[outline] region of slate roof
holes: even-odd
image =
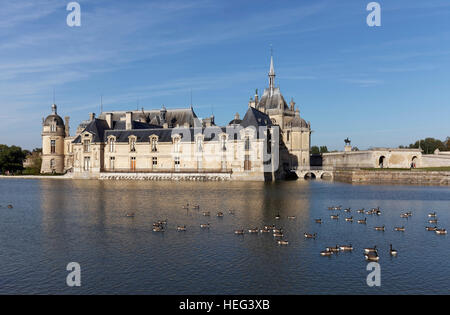
[[[245,116],[242,121],[241,120],[240,126],[246,128],[249,126],[259,127],[260,126],[272,126],[272,123],[270,117],[266,114],[250,106]]]
[[[274,88],[273,94],[271,96],[270,93],[270,89],[265,89],[264,93],[260,100],[258,104],[258,108],[264,107],[267,110],[272,109],[276,109],[280,108],[281,105],[283,110],[284,109],[289,109],[289,108],[279,88]]]
[[[204,141],[219,140],[220,134],[224,133],[228,134],[229,139],[240,140],[240,131],[244,128],[251,126],[257,128],[261,126],[271,126],[272,123],[268,115],[254,108],[250,107],[247,112],[244,118],[239,125],[235,125],[224,127],[215,126],[199,128],[161,128],[161,126],[136,121],[132,121],[132,130],[126,130],[125,121],[114,121],[112,130],[109,127],[106,120],[97,118],[87,124],[82,133],[87,132],[93,134],[93,143],[106,142],[109,136],[115,136],[117,142],[129,142],[129,136],[137,136],[137,142],[149,142],[152,135],[158,136],[158,142],[172,142],[172,135],[180,134],[183,142],[195,142],[195,136],[201,133],[204,137]],[[72,143],[82,143],[81,135],[78,135]]]
[[[105,131],[109,129],[109,127],[106,121],[102,119],[94,119],[89,123],[83,131],[84,132],[88,132],[92,134],[93,134],[93,142],[95,143],[104,142],[104,139]],[[79,135],[74,139],[73,143],[81,143],[81,135]]]
[[[64,122],[62,118],[58,115],[56,114],[52,114],[48,116],[47,116],[44,122],[44,126],[49,126],[54,122],[52,121],[56,121],[56,125],[59,126],[64,127]]]

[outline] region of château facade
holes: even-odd
[[[242,120],[238,114],[225,126],[216,126],[214,116],[204,119],[198,118],[192,107],[179,109],[166,109],[126,111],[103,112],[97,117],[92,113],[87,121],[82,122],[78,127],[74,136],[70,136],[69,127],[69,117],[65,117],[65,122],[57,113],[57,106],[52,104],[52,113],[43,122],[42,142],[43,140],[42,173],[70,173],[75,178],[128,179],[185,179],[202,180],[207,179],[230,180],[271,180],[283,178],[292,170],[309,167],[311,125],[300,117],[300,113],[293,100],[288,105],[280,91],[279,87],[275,87],[275,74],[272,56],[270,64],[269,86],[261,97],[256,93],[255,97],[250,99],[247,111]]]

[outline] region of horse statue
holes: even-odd
[[[347,137],[344,141],[346,145],[350,145],[351,144],[351,140]]]

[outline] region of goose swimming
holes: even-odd
[[[446,229],[437,229],[435,230],[436,234],[443,235],[447,234],[447,233]]]
[[[317,233],[312,234],[304,233],[304,237],[308,239],[315,239],[317,235]]]
[[[334,253],[333,252],[326,250],[322,251],[320,253],[321,256],[330,256]]]
[[[389,252],[391,256],[396,256],[398,254],[397,250],[396,250],[392,248],[392,244],[390,244],[390,250]]]
[[[349,245],[341,245],[340,248],[341,251],[352,251],[353,249],[352,245],[351,244]]]
[[[378,261],[379,259],[379,257],[377,253],[375,252],[371,253],[369,253],[364,255],[366,260],[369,261]]]
[[[367,254],[368,253],[372,253],[377,252],[377,246],[372,247],[374,248],[364,248],[364,252]]]

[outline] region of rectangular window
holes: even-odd
[[[84,150],[84,152],[90,152],[90,140],[84,140],[83,144]]]
[[[244,168],[245,171],[247,171],[251,170],[251,164],[250,157],[249,155],[245,155]]]
[[[197,143],[197,152],[202,152],[203,150],[203,148],[202,139],[200,138],[195,139],[198,141],[196,141]]]
[[[174,160],[175,169],[179,169],[180,167],[180,159],[179,157],[175,157]]]
[[[115,143],[114,139],[110,139],[110,151],[112,154],[115,150]]]
[[[136,170],[136,157],[131,157],[131,162],[130,167],[132,171]]]
[[[290,131],[287,131],[287,140],[289,143],[290,139]]]
[[[152,138],[151,143],[151,151],[153,152],[157,152],[157,140],[156,138]]]
[[[89,171],[90,169],[90,157],[85,157],[84,160],[84,171]]]
[[[110,169],[113,170],[115,169],[115,157],[110,157]]]
[[[136,150],[136,141],[135,139],[131,139],[130,142],[130,150],[131,152],[135,152]]]
[[[51,153],[56,153],[56,140],[51,140]]]
[[[245,140],[245,150],[248,151],[250,150],[250,141],[249,137],[246,137]]]
[[[158,162],[157,157],[152,157],[152,166],[155,167],[157,166]]]
[[[224,136],[222,136],[221,141],[221,147],[222,151],[226,151],[227,147],[226,149],[226,137]]]

